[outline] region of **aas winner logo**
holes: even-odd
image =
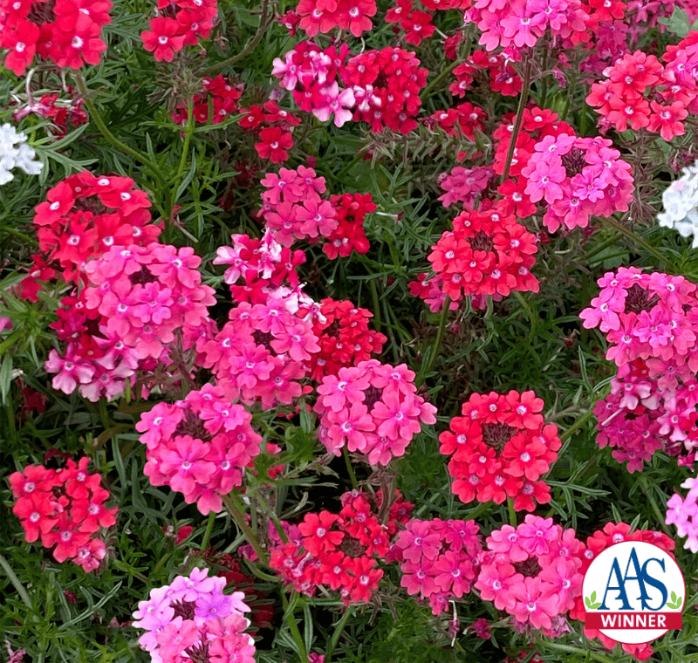
[[[586,573],[583,582],[583,593],[586,612],[585,627],[599,630],[605,635],[623,644],[640,644],[650,642],[666,634],[670,630],[682,628],[682,612],[686,591],[683,574],[672,556],[653,544],[643,542],[625,541],[607,548],[595,558]]]

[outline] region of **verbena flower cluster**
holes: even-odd
[[[385,572],[376,563],[388,555],[391,540],[397,532],[398,523],[407,523],[413,505],[405,502],[399,493],[395,492],[386,510],[382,493],[378,494],[377,501],[373,504],[366,494],[356,490],[341,495],[342,508],[337,514],[326,510],[307,514],[298,526],[281,521],[283,535],[270,523],[269,528],[272,544],[270,565],[286,582],[299,592],[312,596],[321,588],[337,592],[346,605],[369,601]],[[381,522],[376,515],[382,512],[385,516]]]
[[[42,259],[60,266],[64,281],[85,282],[85,265],[92,259],[101,258],[114,246],[146,245],[157,240],[163,225],[152,223],[151,203],[146,193],[136,188],[133,179],[126,177],[94,175],[87,170],[59,182],[46,193],[47,200],[36,206],[33,222],[35,226],[40,249],[43,253]]]
[[[605,334],[609,344],[606,357],[618,366],[610,394],[596,405],[594,412],[597,417],[597,442],[602,448],[608,445],[614,449],[613,456],[620,462],[628,461],[628,471],[640,470],[656,450],[662,449],[671,455],[679,457],[679,463],[692,465],[698,437],[697,425],[698,383],[695,375],[698,368],[695,341],[698,336],[698,294],[696,285],[681,276],[672,276],[657,272],[648,275],[633,267],[607,273],[597,281],[601,292],[580,315],[585,328],[598,328]]]
[[[145,246],[134,244],[123,246],[115,243],[98,259],[87,262],[84,267],[88,286],[62,300],[63,309],[58,311],[59,321],[52,325],[66,345],[64,353],[52,349],[45,366],[47,371],[54,374],[53,387],[69,395],[77,388],[87,399],[96,401],[103,396],[111,399],[123,392],[128,381],[131,386],[136,386],[137,371],[153,371],[159,362],[179,370],[183,360],[182,353],[204,338],[210,326],[208,307],[215,303],[212,288],[201,284],[201,274],[197,269],[201,260],[190,247],[179,248],[152,242]],[[149,380],[144,378],[140,386],[146,395],[149,390]],[[92,250],[94,239],[89,239],[88,250]],[[117,224],[120,216],[114,214]]]
[[[452,490],[465,504],[472,501],[501,503],[511,497],[516,510],[533,511],[537,505],[550,502],[550,488],[541,478],[555,461],[561,445],[555,424],[546,424],[541,412],[544,404],[532,391],[520,393],[513,390],[506,394],[474,394],[462,406],[462,416],[451,419],[450,429],[440,434],[441,453],[451,457],[447,467],[453,479]]]
[[[27,143],[28,137],[23,133],[17,131],[9,122],[0,126],[0,186],[6,184],[14,179],[13,169],[18,168],[31,175],[38,175],[43,167],[43,163],[35,159],[35,150]]]
[[[177,576],[170,584],[151,590],[149,600],[139,602],[138,609],[134,613],[133,626],[147,631],[138,641],[142,649],[150,653],[153,663],[178,663],[182,661],[209,661],[213,663],[254,663],[255,648],[254,639],[245,631],[251,623],[244,615],[250,611],[243,592],[222,593],[227,581],[222,577],[208,577],[208,569],[193,568],[189,576]]]
[[[102,53],[108,48],[102,37],[102,27],[112,22],[109,12],[112,7],[110,0],[32,0],[4,0],[0,6],[0,48],[7,49],[4,66],[20,77],[32,65],[36,55],[47,61],[51,61],[61,68],[79,69],[85,64],[96,65],[100,63]]]
[[[481,567],[475,586],[484,600],[493,601],[497,609],[502,610],[513,616],[515,625],[522,629],[529,626],[551,636],[561,635],[565,630],[564,616],[574,607],[576,598],[580,596],[583,576],[581,569],[584,546],[577,538],[573,529],[564,530],[551,519],[529,514],[517,528],[507,525],[493,531],[487,539],[487,550],[480,554]]]
[[[376,209],[370,194],[346,194],[323,197],[326,191],[325,177],[319,177],[312,168],[300,166],[294,170],[281,168],[278,174],[269,173],[261,182],[267,190],[262,193],[263,204],[258,216],[264,220],[266,230],[271,232],[273,239],[284,247],[289,247],[299,240],[307,240],[312,243],[325,239],[323,250],[330,258],[347,257],[354,249],[359,253],[367,253],[369,246],[363,227],[366,215]]]
[[[684,122],[689,114],[698,111],[698,86],[692,73],[698,65],[698,33],[694,32],[677,45],[669,45],[662,57],[666,64],[662,65],[656,56],[639,50],[625,55],[604,71],[605,80],[593,85],[586,102],[602,114],[599,123],[602,128],[612,127],[619,131],[647,129],[647,131],[659,133],[664,140],[668,141],[685,133]]]
[[[404,135],[417,127],[416,117],[421,106],[420,91],[426,84],[427,70],[419,67],[420,61],[413,52],[395,47],[387,47],[381,50],[368,50],[353,56],[347,46],[322,49],[312,42],[302,42],[285,54],[284,59],[277,58],[274,62],[273,74],[281,79],[281,86],[293,92],[294,99],[301,110],[313,113],[320,121],[327,121],[333,116],[335,125],[340,127],[350,120],[367,122],[373,132],[380,132],[385,126]]]
[[[433,520],[410,520],[399,534],[391,550],[391,557],[399,562],[402,575],[400,583],[407,593],[429,601],[433,614],[438,615],[449,610],[449,602],[454,598],[461,598],[470,591],[479,571],[479,555],[482,550],[482,543],[478,525],[472,520],[442,520],[437,518]]]
[[[486,211],[464,211],[453,220],[453,230],[444,233],[428,257],[433,269],[440,290],[454,301],[459,301],[468,296],[472,297],[491,295],[507,296],[513,291],[539,291],[538,281],[531,273],[531,268],[535,263],[534,255],[537,251],[536,238],[512,215],[504,213],[499,206]],[[418,295],[424,298],[424,293]]]
[[[287,405],[303,393],[302,381],[310,372],[312,356],[321,350],[309,317],[301,318],[296,314],[298,301],[293,298],[269,296],[265,303],[253,304],[244,302],[229,311],[229,321],[209,340],[201,339],[198,346],[203,367],[211,369],[216,381],[231,401],[238,399],[247,406],[259,401],[265,409],[281,404]]]
[[[105,505],[111,494],[101,486],[102,478],[99,473],[89,473],[90,458],[84,457],[76,463],[69,459],[63,469],[55,470],[39,465],[28,465],[20,472],[15,472],[8,477],[15,501],[13,512],[20,520],[27,543],[40,540],[43,546],[52,550],[52,557],[60,563],[69,560],[90,572],[98,569],[107,553],[104,537],[98,534],[116,523],[117,507],[110,508]]]
[[[211,511],[220,512],[222,508],[222,498],[242,484],[244,468],[259,454],[262,438],[251,427],[252,415],[240,404],[231,404],[222,388],[206,384],[199,390],[189,392],[185,398],[172,404],[158,403],[148,412],[143,414],[135,429],[142,433],[140,440],[147,448],[144,472],[154,486],[169,485],[173,490],[183,493],[185,501],[190,504],[195,503],[200,512],[205,515]]]
[[[672,182],[670,186],[666,188],[662,196],[664,211],[657,216],[660,226],[674,229],[679,232],[681,236],[686,237],[693,236],[693,249],[698,248],[698,163],[683,169],[681,178]]]
[[[239,111],[237,102],[242,95],[244,88],[242,84],[234,84],[220,74],[214,78],[203,78],[201,92],[192,98],[192,114],[194,121],[198,124],[205,124],[210,121],[213,126],[225,121],[232,115]],[[180,103],[172,114],[172,118],[177,124],[184,125],[188,123],[188,105]]]
[[[314,410],[320,417],[318,437],[330,453],[340,456],[345,445],[349,452],[359,453],[372,465],[387,465],[393,458],[402,456],[413,437],[421,431],[421,424],[433,424],[436,420],[435,416],[436,408],[418,395],[414,381],[415,375],[404,363],[394,367],[372,359],[359,363],[355,366],[341,368],[337,374],[325,376],[317,389],[319,395]]]
[[[186,46],[195,46],[199,44],[199,39],[208,39],[214,26],[218,13],[218,7],[217,0],[177,0],[173,2],[169,0],[158,0],[157,5],[158,13],[157,17],[150,20],[149,25],[150,29],[142,32],[141,37],[145,50],[153,53],[155,60],[160,61],[172,62],[174,55]]]
[[[336,301],[330,298],[321,300],[319,310],[313,321],[313,331],[317,337],[320,351],[311,357],[314,365],[311,371],[311,378],[319,382],[326,376],[337,375],[340,369],[344,367],[350,368],[370,359],[372,354],[379,354],[388,337],[369,328],[369,321],[374,315],[366,309],[355,307],[351,301]]]

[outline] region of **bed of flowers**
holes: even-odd
[[[698,2],[685,0],[0,0],[0,661],[11,663],[432,663],[698,662],[698,118]],[[598,554],[621,541],[652,542],[675,557],[687,581],[682,627],[651,643],[626,646],[584,625],[583,575]]]

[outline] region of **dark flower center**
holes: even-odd
[[[633,312],[638,314],[642,311],[648,311],[652,309],[660,299],[656,294],[650,299],[647,291],[638,284],[635,284],[627,290],[625,305],[626,312]]]
[[[365,399],[364,403],[369,411],[370,412],[376,402],[381,398],[383,390],[371,385],[364,392]]]
[[[478,231],[474,236],[468,240],[473,251],[482,251],[489,252],[493,250],[494,244],[492,238],[483,231]]]
[[[494,449],[498,454],[502,451],[506,444],[516,432],[516,429],[504,423],[487,423],[482,425],[482,437],[485,444]]]
[[[588,165],[584,158],[584,151],[575,147],[569,152],[561,157],[563,165],[566,170],[569,177],[581,173],[584,168]]]
[[[351,537],[345,536],[338,549],[347,556],[351,558],[359,557],[364,555],[366,551],[366,547],[361,544],[357,539]]]
[[[202,642],[201,644],[192,646],[184,651],[189,655],[191,660],[195,663],[209,663],[210,660],[209,655],[209,642]]]
[[[516,571],[526,577],[536,577],[542,570],[537,558],[533,557],[527,560],[513,564]]]
[[[182,617],[183,620],[194,620],[195,615],[196,602],[181,600],[170,603],[173,609],[176,617]]]
[[[144,265],[141,270],[130,275],[130,280],[133,285],[139,284],[144,285],[148,283],[155,282],[159,281],[156,276],[154,276]]]
[[[264,346],[268,350],[272,353],[276,354],[272,348],[271,343],[274,339],[273,333],[269,332],[263,332],[259,330],[255,330],[252,334],[256,344]]]
[[[338,338],[340,334],[341,325],[339,319],[335,319],[323,332],[327,336]]]
[[[195,413],[190,410],[185,410],[184,415],[184,419],[180,421],[175,431],[174,435],[188,435],[195,439],[198,439],[207,442],[211,441],[213,437],[204,426],[204,421],[199,418]]]

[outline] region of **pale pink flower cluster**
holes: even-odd
[[[476,200],[485,189],[494,173],[493,167],[487,166],[477,166],[473,168],[458,167],[453,168],[449,173],[443,173],[438,180],[439,185],[446,192],[439,199],[445,207],[449,207],[460,202],[465,210],[473,210]]]
[[[264,219],[267,228],[273,232],[275,240],[282,246],[291,246],[295,240],[304,239],[314,240],[320,236],[329,238],[338,225],[336,209],[330,201],[323,199],[321,195],[326,192],[325,178],[318,177],[313,169],[300,165],[296,170],[282,169],[278,175],[268,174],[262,183],[267,189],[262,195],[263,205],[259,213]]]
[[[684,499],[678,494],[673,495],[667,503],[668,510],[666,516],[666,523],[676,525],[678,536],[687,538],[684,547],[694,553],[698,553],[698,478],[689,478],[680,486],[690,490]]]
[[[178,248],[153,242],[147,246],[131,245],[127,247],[114,245],[102,256],[84,264],[89,283],[76,297],[63,298],[64,308],[58,310],[59,322],[53,323],[60,339],[67,342],[64,354],[52,349],[45,365],[47,372],[56,374],[52,382],[54,388],[70,395],[76,388],[82,395],[95,403],[101,396],[110,399],[124,392],[127,379],[133,384],[137,369],[154,368],[158,362],[168,364],[173,347],[188,348],[212,325],[207,308],[215,303],[214,289],[201,284],[201,275],[198,270],[201,260],[190,247]]]
[[[616,211],[627,211],[634,192],[634,183],[631,166],[620,158],[620,152],[612,147],[612,141],[601,137],[581,138],[562,133],[556,136],[546,136],[534,146],[534,152],[521,172],[527,181],[525,192],[533,203],[543,200],[549,205],[542,220],[550,232],[555,232],[562,224],[569,229],[587,226],[591,216],[609,217]]]
[[[581,592],[583,576],[580,570],[584,545],[576,538],[574,529],[564,530],[551,519],[529,514],[517,528],[507,524],[487,537],[487,550],[480,554],[481,569],[475,586],[480,592],[482,599],[494,602],[496,608],[505,611],[514,617],[516,626],[522,629],[528,626],[542,630],[545,635],[556,635],[565,631],[564,616],[575,604],[575,599]]]
[[[679,456],[679,464],[692,464],[698,437],[696,426],[698,395],[698,383],[694,375],[698,369],[698,287],[683,277],[658,273],[646,274],[632,267],[607,273],[599,279],[600,293],[580,315],[586,328],[599,328],[607,337],[610,346],[605,356],[616,363],[618,370],[608,397],[595,407],[600,434],[596,440],[602,448],[608,444],[615,449],[613,456],[620,462],[628,460],[628,471],[639,470],[657,449],[662,448],[670,455]]]
[[[289,404],[303,392],[300,382],[310,372],[311,356],[321,350],[308,317],[302,318],[295,314],[298,308],[298,298],[291,293],[287,298],[269,296],[265,304],[241,303],[229,313],[229,322],[210,340],[204,339],[198,348],[202,354],[202,365],[212,370],[217,384],[223,388],[228,398],[250,405],[259,401],[265,410],[280,404]]]
[[[420,432],[422,424],[435,424],[435,407],[416,394],[415,375],[405,364],[394,367],[372,359],[360,362],[356,367],[345,367],[340,369],[337,375],[325,376],[317,389],[319,396],[314,409],[320,416],[319,438],[330,453],[339,456],[344,445],[349,451],[365,455],[371,465],[386,465],[395,457],[402,456],[414,435]]]
[[[229,595],[222,594],[227,580],[222,577],[208,578],[208,569],[194,568],[189,576],[177,576],[171,584],[151,590],[149,600],[139,602],[138,610],[134,612],[133,626],[147,631],[138,641],[142,649],[150,653],[153,663],[191,663],[195,661],[208,661],[212,663],[254,663],[255,648],[254,639],[244,632],[251,623],[243,614],[250,611],[243,592],[235,592]]]
[[[147,446],[145,472],[153,486],[169,485],[173,490],[183,493],[186,503],[195,503],[200,512],[205,515],[211,511],[220,512],[222,508],[222,497],[241,485],[245,466],[259,454],[261,438],[251,427],[252,415],[240,404],[231,404],[222,388],[206,384],[198,391],[191,391],[184,399],[173,404],[158,403],[148,412],[142,414],[136,428],[141,434],[140,441]]]
[[[401,586],[407,589],[409,595],[418,594],[420,598],[428,600],[435,616],[449,610],[449,601],[469,593],[479,571],[478,555],[482,552],[482,543],[478,525],[472,520],[442,520],[437,518],[430,521],[414,520],[409,521],[391,549],[391,557],[401,563]]]
[[[465,13],[465,23],[476,23],[482,33],[478,43],[491,52],[500,46],[521,48],[534,46],[539,38],[543,37],[549,28],[552,37],[568,38],[575,32],[585,32],[585,21],[588,17],[579,0],[476,0]]]

